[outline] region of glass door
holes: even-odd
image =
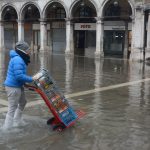
[[[123,57],[124,44],[125,38],[125,31],[104,31],[104,55],[107,56],[112,56],[114,55],[119,57]]]
[[[38,51],[40,48],[40,30],[34,30],[33,35],[33,42],[34,46],[38,47],[37,48]]]

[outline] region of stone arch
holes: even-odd
[[[133,7],[134,6],[131,0],[107,0],[102,2],[100,16],[99,16],[104,22],[104,42],[103,47],[104,55],[107,56],[111,56],[125,58],[129,59],[130,57],[133,33],[133,24],[132,22],[134,18],[134,11],[135,11]],[[118,51],[115,50],[118,49]]]
[[[61,0],[52,0],[45,4],[43,11],[42,9],[42,17],[41,19],[45,21],[49,27],[49,29],[47,29],[47,43],[48,49],[49,49],[55,53],[64,53],[64,52],[66,45],[66,25],[65,18],[66,18],[68,13],[66,4]]]
[[[75,5],[82,0],[77,0],[73,2],[69,10],[69,16],[67,17],[71,18],[72,17],[72,13]],[[96,15],[98,16],[98,7],[95,1],[91,0],[88,0],[94,7],[96,11]]]
[[[17,24],[18,16],[18,12],[16,8],[16,6],[11,3],[8,3],[4,5],[1,9],[1,17],[0,15],[2,22],[3,20],[2,24],[3,28],[2,29],[1,35],[2,39],[0,40],[2,40],[1,47],[5,47],[5,49],[9,49],[14,47],[14,46],[17,41]]]
[[[38,9],[40,16],[41,19],[41,10],[38,4],[33,2],[28,2],[24,4],[21,8],[19,12],[19,19],[22,20],[24,16],[25,11],[24,13],[26,7],[30,5],[36,6],[35,7]]]
[[[100,13],[100,17],[103,18],[103,14],[106,4],[110,1],[112,0],[106,0],[104,1],[103,2],[101,6],[101,7],[100,11],[101,9]],[[131,0],[127,0],[127,1],[129,4],[131,8],[132,12],[132,17],[136,16],[135,15],[134,6],[132,1]]]
[[[5,14],[3,14],[5,10],[7,7],[11,7],[16,11],[17,17],[17,19],[19,15],[17,14],[19,14],[16,8],[16,6],[10,3],[8,3],[4,5],[1,9],[1,14],[0,19],[3,19],[4,15]]]
[[[45,5],[45,6],[42,12],[42,13],[41,17],[44,18],[46,17],[46,11],[49,6],[54,3],[58,3],[63,6],[64,9],[66,13],[66,18],[68,15],[68,13],[67,8],[64,2],[63,2],[59,0],[53,0],[49,2]]]

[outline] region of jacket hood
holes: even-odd
[[[9,52],[11,58],[16,57],[14,56],[18,56],[18,55],[15,50],[10,50],[10,54]]]

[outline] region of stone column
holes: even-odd
[[[128,40],[128,21],[125,21],[125,39],[124,48],[124,52],[123,56],[126,60],[127,58],[128,54],[127,56],[128,52],[128,43],[129,45]]]
[[[40,52],[45,52],[46,51],[47,39],[47,25],[45,20],[43,19],[41,19],[40,22]]]
[[[52,52],[53,46],[52,33],[53,31],[52,26],[52,22],[50,22],[49,26],[48,29],[49,27],[49,32],[48,37],[49,35],[49,42],[48,40],[49,45],[46,47],[48,47],[48,51],[51,52]]]
[[[147,31],[147,42],[146,53],[146,57],[150,57],[150,13],[149,11],[148,18]]]
[[[97,22],[96,25],[96,45],[95,58],[99,58],[104,56],[103,47],[103,40],[104,30],[104,26],[102,18],[96,17]]]
[[[16,32],[15,23],[11,23],[13,24],[13,46],[12,44],[13,47],[11,48],[15,48],[16,40]]]
[[[34,37],[33,33],[34,33],[33,29],[33,25],[32,25],[31,38],[31,42],[30,46],[31,50],[31,53],[34,53],[34,44],[33,37]]]
[[[24,39],[24,24],[23,20],[18,20],[18,41],[23,41]]]
[[[133,28],[132,45],[131,55],[130,56],[132,57],[129,57],[133,60],[142,60],[143,58],[143,50],[144,34],[144,14],[142,8],[136,8],[135,20]]]
[[[71,31],[70,38],[71,46],[70,44],[71,48],[71,53],[74,54],[74,26],[72,22],[71,24]]]
[[[3,21],[0,21],[0,50],[3,50],[4,48],[4,25]]]
[[[132,35],[131,48],[131,52],[134,47],[134,35],[133,37],[135,30],[134,32],[135,26],[134,28],[135,24],[135,17],[132,16],[131,18],[132,20]]]
[[[71,23],[71,19],[67,18],[66,19],[66,48],[65,53],[66,55],[70,55],[74,54],[74,46],[73,31],[73,24]]]

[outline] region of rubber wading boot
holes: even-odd
[[[19,126],[21,125],[22,121],[22,114],[23,110],[22,112],[21,110],[17,108],[15,112],[14,117],[13,125],[14,127]]]
[[[7,114],[5,120],[3,127],[4,131],[5,130],[12,128],[13,124],[13,118]]]

